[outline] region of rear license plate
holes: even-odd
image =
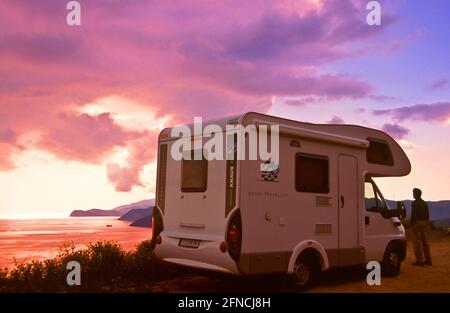
[[[200,240],[190,239],[180,239],[179,244],[177,244],[181,247],[190,248],[198,248],[200,244],[201,241]]]

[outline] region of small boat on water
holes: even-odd
[[[112,227],[112,225],[111,224],[107,224],[106,227]]]

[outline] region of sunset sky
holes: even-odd
[[[193,122],[194,116],[202,116],[204,120],[250,111],[256,111],[303,121],[322,123],[332,122],[357,124],[382,129],[397,139],[407,152],[412,164],[412,172],[408,177],[378,179],[385,197],[392,199],[409,199],[412,187],[421,187],[426,200],[450,199],[450,1],[400,0],[381,1],[382,14],[380,27],[366,24],[366,0],[224,1],[201,1],[81,0],[81,26],[66,25],[67,1],[57,0],[24,1],[20,0],[1,0],[0,5],[0,217],[66,216],[73,209],[106,208],[154,197],[156,137],[161,127]]]

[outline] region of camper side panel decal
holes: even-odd
[[[230,135],[227,137],[234,136],[234,139],[231,140],[227,139],[227,149],[226,172],[226,194],[225,201],[226,199],[225,208],[225,217],[227,217],[236,204],[236,185],[237,177],[236,179],[237,156],[237,146],[236,148],[237,140],[237,135]]]
[[[159,155],[158,169],[157,180],[158,180],[157,187],[157,205],[160,209],[164,215],[165,201],[166,179],[167,156],[167,144],[163,144],[160,146]]]

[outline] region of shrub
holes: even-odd
[[[61,247],[57,256],[51,259],[40,261],[36,260],[16,265],[10,270],[4,269],[0,270],[0,291],[7,292],[55,292],[59,291],[72,292],[101,292],[138,290],[148,290],[148,284],[152,282],[174,278],[187,272],[175,266],[161,262],[154,256],[150,240],[139,243],[134,251],[126,252],[117,242],[109,241],[100,241],[91,243],[84,249],[77,250],[73,243],[66,243]],[[81,286],[67,286],[66,277],[68,273],[66,266],[69,261],[78,261],[81,266]]]

